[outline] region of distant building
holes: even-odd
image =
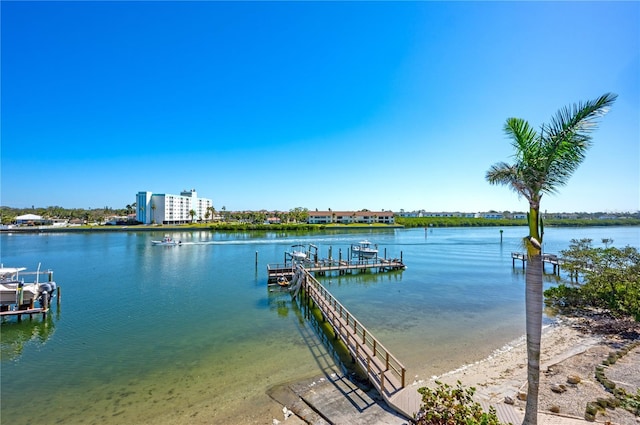
[[[394,213],[391,211],[308,211],[308,224],[329,224],[333,223],[344,224],[372,224],[376,223],[387,224],[394,224]]]
[[[478,217],[488,219],[500,219],[504,218],[504,215],[502,213],[494,212],[486,212],[484,213],[478,213]]]
[[[195,221],[204,220],[207,213],[211,214],[210,208],[213,204],[212,200],[204,198],[198,198],[196,190],[192,189],[193,190],[180,192],[180,195],[164,194],[158,194],[150,192],[138,192],[136,199],[136,220],[144,224],[183,224]],[[190,213],[193,210],[196,214],[192,217]]]
[[[44,219],[42,216],[38,215],[30,214],[18,216],[15,219],[16,224],[21,225],[32,225],[30,226],[39,225],[45,225],[52,224],[52,221],[48,219]]]

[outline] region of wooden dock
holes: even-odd
[[[406,369],[400,361],[387,349],[317,280],[311,272],[302,266],[298,266],[295,271],[292,286],[301,289],[306,302],[313,302],[321,312],[323,319],[331,325],[336,339],[340,339],[347,348],[353,360],[367,375],[370,382],[378,391],[389,405],[411,420],[419,407],[419,395],[414,388],[406,388]],[[415,392],[415,397],[408,396],[409,392]],[[405,388],[409,391],[404,392]]]
[[[50,311],[49,298],[45,297],[45,301],[43,307],[35,307],[35,303],[33,299],[31,303],[18,306],[18,305],[9,306],[3,305],[0,309],[0,318],[11,317],[17,317],[18,322],[22,320],[22,316],[28,315],[30,320],[35,315],[42,315],[42,319],[44,320],[49,312]],[[55,288],[57,306],[60,307],[61,295],[61,290],[59,286]]]
[[[322,276],[333,273],[337,273],[341,275],[352,273],[371,271],[384,272],[388,271],[401,270],[406,268],[401,258],[389,259],[377,258],[372,260],[321,260],[314,262],[305,262],[300,264],[306,271],[315,275]],[[282,264],[267,264],[268,284],[275,284],[279,278],[286,278],[289,282],[293,278],[297,265],[291,262]]]
[[[560,267],[563,262],[564,261],[554,254],[542,254],[543,268],[544,272],[544,264],[551,264],[553,268],[553,274],[560,275]],[[522,263],[522,269],[525,270],[525,265],[528,259],[526,253],[520,252],[511,252],[512,262],[512,267],[515,268],[515,261],[519,259]]]
[[[25,308],[27,309],[4,310],[0,312],[0,317],[6,317],[17,316],[18,320],[20,321],[23,315],[28,315],[31,320],[35,314],[36,315],[41,314],[44,319],[49,312],[49,308]]]

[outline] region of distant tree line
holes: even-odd
[[[0,218],[1,224],[11,224],[19,216],[29,214],[41,215],[44,219],[81,219],[89,223],[93,222],[102,223],[110,217],[117,216],[123,217],[135,213],[136,209],[136,203],[120,208],[107,207],[91,209],[74,208],[70,209],[58,206],[22,208],[0,207]],[[270,218],[275,218],[278,225],[307,223],[309,210],[300,206],[286,211],[270,211],[266,210],[246,211],[228,211],[224,206],[220,211],[209,213],[204,221],[211,221],[215,215],[223,222],[238,223],[245,225],[262,225]],[[526,219],[500,219],[457,217],[405,217],[395,216],[395,223],[407,228],[422,227],[450,227],[527,226]],[[626,214],[624,218],[601,218],[605,213],[583,213],[575,214],[580,218],[558,218],[552,217],[544,219],[546,226],[611,226],[640,225],[640,213]]]
[[[135,204],[128,205],[124,208],[116,209],[109,207],[90,209],[75,208],[71,209],[65,208],[58,206],[22,208],[14,208],[4,206],[0,207],[0,216],[1,224],[10,224],[15,221],[16,217],[28,214],[38,215],[46,219],[65,219],[69,220],[78,219],[84,220],[88,222],[103,222],[107,217],[118,216],[124,216],[135,213]]]
[[[16,217],[28,214],[38,215],[46,219],[64,219],[68,220],[81,219],[88,223],[102,223],[112,216],[123,217],[136,212],[136,203],[117,209],[109,207],[90,209],[68,209],[57,206],[52,206],[44,208],[37,207],[25,208],[0,207],[0,214],[1,224],[10,224],[15,222]],[[227,211],[225,206],[221,211],[207,211],[207,217],[202,221],[211,221],[216,214],[222,221],[235,223],[260,225],[265,223],[268,218],[275,218],[278,224],[306,223],[308,216],[308,209],[299,206],[288,211],[269,211],[265,210],[253,211]],[[192,210],[190,214],[193,220],[196,213]]]
[[[407,228],[422,227],[485,227],[494,226],[498,227],[517,226],[527,226],[527,219],[506,219],[455,217],[400,217],[396,216],[395,219],[396,224],[402,225]],[[640,219],[637,215],[634,217],[600,219],[596,218],[580,218],[576,219],[568,218],[548,218],[544,219],[544,226],[555,226],[559,227],[572,226],[613,226],[640,225]]]

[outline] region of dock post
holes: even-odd
[[[61,289],[59,285],[56,290],[57,292],[57,304],[58,308],[60,306],[61,298]]]
[[[501,228],[500,233],[500,242],[502,245],[503,239],[503,231]]]
[[[49,306],[49,293],[46,291],[45,290],[42,294],[43,300],[43,304],[42,308],[43,312],[43,319],[45,319]]]
[[[255,265],[257,268],[258,264],[258,251],[256,251],[255,254]]]

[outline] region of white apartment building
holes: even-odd
[[[182,224],[205,219],[207,212],[213,205],[212,200],[204,198],[198,198],[197,193],[195,189],[182,191],[180,195],[164,194],[158,194],[150,192],[138,192],[136,199],[136,220],[145,224]],[[192,219],[190,213],[192,210],[196,212]]]

